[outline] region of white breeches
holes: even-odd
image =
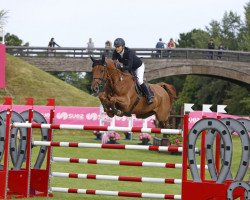
[[[142,64],[139,68],[135,70],[136,75],[138,79],[138,82],[140,85],[143,84],[144,75],[145,67],[144,63],[142,63]]]

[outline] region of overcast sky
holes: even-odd
[[[47,46],[51,37],[54,37],[56,42],[60,45],[66,47],[86,47],[89,38],[91,37],[95,43],[95,47],[103,47],[106,40],[114,41],[115,38],[120,37],[125,39],[127,46],[132,47],[143,47],[154,48],[156,43],[161,36],[166,43],[172,36],[176,41],[179,37],[179,34],[188,32],[195,28],[199,28],[203,29],[213,20],[221,21],[223,16],[226,11],[232,11],[237,13],[244,21],[244,7],[249,0],[148,0],[1,0],[0,8],[9,11],[8,16],[8,23],[6,24],[5,31],[16,35],[25,42],[29,42],[31,46]]]

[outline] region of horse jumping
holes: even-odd
[[[121,116],[131,116],[131,114],[135,114],[137,118],[146,118],[152,115],[156,115],[156,119],[159,123],[160,127],[165,128],[172,109],[173,102],[176,98],[176,91],[174,86],[162,82],[155,84],[150,84],[150,87],[155,96],[152,104],[148,105],[145,97],[141,95],[139,90],[136,84],[136,78],[129,72],[120,70],[116,66],[117,63],[111,59],[106,58],[103,55],[102,59],[97,60],[91,57],[93,62],[92,69],[93,79],[91,84],[91,88],[94,94],[98,96],[103,106],[105,111],[109,117],[113,117],[114,115]],[[100,90],[100,87],[103,87],[103,91]]]

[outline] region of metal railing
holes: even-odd
[[[140,57],[146,59],[208,59],[228,61],[245,62],[250,62],[250,52],[236,51],[203,49],[187,48],[163,49],[151,48],[132,48],[136,53]],[[37,47],[15,46],[6,46],[6,52],[12,55],[20,57],[42,57],[71,58],[89,58],[89,56],[98,57],[102,55],[111,56],[114,49],[96,48],[90,52],[86,47],[82,48],[62,47],[55,48],[45,47]]]

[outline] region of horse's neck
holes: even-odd
[[[129,91],[131,88],[134,88],[134,83],[135,85],[132,75],[130,73],[126,73],[122,72],[114,67],[108,67],[109,83],[111,88],[112,88],[117,91],[123,92],[123,90]]]

